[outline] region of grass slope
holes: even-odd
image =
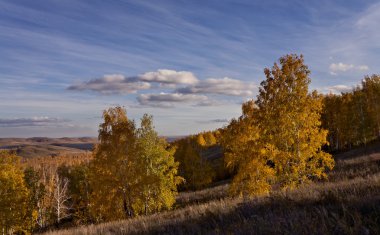
[[[53,235],[78,234],[380,234],[380,152],[377,144],[373,148],[359,149],[336,155],[336,168],[329,173],[330,177],[327,182],[317,182],[296,190],[282,191],[273,192],[271,195],[249,199],[228,198],[227,193],[228,185],[224,184],[211,188],[195,192],[181,193],[178,197],[176,206],[174,210],[148,216],[144,216],[128,220],[85,226],[67,230],[54,231],[46,233]]]

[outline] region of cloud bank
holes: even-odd
[[[101,78],[90,80],[90,81],[68,87],[68,90],[80,91],[89,90],[97,92],[103,94],[120,94],[135,93],[140,90],[143,90],[151,88],[151,84],[146,82],[141,82],[138,78],[132,77],[126,77],[120,74],[113,74],[111,75],[106,75]]]
[[[154,91],[146,94],[138,94],[136,98],[139,105],[155,107],[173,107],[179,103],[192,104],[198,106],[214,106],[220,104],[220,101],[216,102],[215,100],[209,98],[209,95],[245,97],[252,96],[256,86],[252,83],[226,77],[222,78],[210,78],[203,80],[198,79],[194,74],[188,71],[179,71],[164,69],[160,69],[153,72],[147,72],[140,75],[128,77],[121,74],[106,75],[101,78],[90,80],[90,81],[68,87],[67,90],[80,91],[90,90],[105,95],[115,95],[137,93],[143,90],[150,90]],[[223,100],[223,96],[222,98],[217,100]]]
[[[139,76],[139,80],[143,81],[152,82],[162,83],[173,84],[194,84],[198,82],[198,80],[194,75],[193,73],[186,71],[177,71],[165,69],[160,69],[154,72],[148,72],[143,74]]]
[[[178,93],[187,94],[216,94],[234,96],[253,96],[253,90],[255,87],[253,83],[249,83],[234,79],[229,78],[225,77],[221,79],[210,78],[200,82],[194,85],[178,89],[177,90]]]
[[[198,82],[198,80],[191,72],[183,71],[177,71],[164,69],[160,69],[154,72],[148,72],[141,75],[131,77],[127,77],[121,74],[117,74],[105,75],[101,78],[91,80],[80,84],[70,86],[66,89],[80,91],[89,90],[97,92],[103,94],[122,94],[135,93],[140,90],[145,90],[153,88],[152,83],[165,84],[171,84],[175,86],[182,84],[194,84]]]

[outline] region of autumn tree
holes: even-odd
[[[323,100],[323,105],[322,120],[322,124],[323,128],[328,130],[328,139],[329,145],[328,147],[330,151],[333,150],[341,149],[344,144],[342,136],[344,135],[343,131],[342,122],[344,121],[343,116],[343,106],[341,97],[337,95],[333,94],[327,94]]]
[[[196,135],[196,141],[197,145],[201,147],[205,147],[207,144],[205,139],[203,133],[198,133],[200,134]]]
[[[137,169],[133,166],[136,161],[136,143],[135,126],[134,122],[128,119],[125,110],[120,107],[115,107],[104,111],[103,116],[104,122],[99,125],[99,143],[94,150],[94,158],[90,165],[89,178],[92,189],[90,209],[96,220],[112,220],[130,217],[134,215],[132,207],[135,189],[139,180],[136,176]]]
[[[214,133],[210,131],[204,133],[204,138],[207,146],[212,146],[217,144],[217,140]]]
[[[373,134],[372,130],[374,129],[373,123],[371,122],[370,115],[367,109],[369,108],[367,97],[366,93],[359,87],[355,88],[351,94],[352,94],[351,106],[352,111],[350,116],[351,118],[351,123],[356,123],[356,125],[351,125],[349,126],[354,127],[352,132],[352,141],[356,145],[363,143],[366,144]]]
[[[120,107],[114,107],[103,112],[104,123],[100,124],[99,135],[99,143],[96,147],[94,153],[94,159],[90,166],[89,178],[92,191],[90,209],[97,220],[109,220],[127,218],[142,213],[149,213],[152,211],[157,211],[163,208],[170,208],[174,201],[178,179],[176,176],[177,169],[177,165],[174,161],[172,152],[166,149],[166,144],[158,138],[157,134],[154,130],[151,117],[145,115],[142,119],[141,128],[136,129],[135,123],[127,118],[126,110]]]
[[[263,151],[267,152],[268,159],[274,163],[274,169],[277,177],[276,181],[283,187],[293,187],[316,178],[324,178],[326,175],[324,170],[333,168],[334,162],[330,154],[325,153],[321,149],[322,146],[327,144],[327,131],[321,128],[322,97],[315,91],[309,93],[308,87],[311,81],[309,76],[310,72],[308,68],[305,64],[302,56],[292,55],[288,55],[279,59],[280,66],[275,63],[272,69],[265,69],[266,80],[262,82],[256,102],[258,110],[257,115],[260,132],[260,140],[264,145]]]
[[[137,145],[138,153],[136,165],[138,178],[140,176],[140,181],[138,185],[139,189],[139,194],[138,199],[134,205],[134,210],[138,213],[148,214],[155,211],[159,211],[163,208],[171,208],[175,201],[175,197],[177,193],[177,185],[182,182],[182,178],[177,176],[178,162],[175,162],[173,157],[174,149],[169,149],[167,143],[163,138],[159,138],[157,133],[154,129],[152,116],[145,114],[141,120],[141,126],[137,131]]]
[[[232,194],[245,195],[253,195],[267,193],[274,183],[283,188],[294,187],[314,179],[326,177],[325,170],[333,168],[334,162],[330,155],[322,151],[321,147],[327,143],[327,131],[321,128],[320,114],[322,110],[322,97],[314,91],[309,93],[308,87],[310,83],[310,72],[304,63],[303,56],[287,55],[279,59],[280,64],[275,63],[272,69],[265,69],[266,80],[262,82],[256,102],[251,101],[243,105],[243,116],[237,121],[233,121],[227,130],[224,142],[227,164],[237,167],[237,174],[234,179],[231,188]],[[230,132],[238,140],[229,140]]]
[[[27,205],[28,203],[28,190],[25,184],[24,179],[24,175],[20,163],[20,159],[14,154],[7,151],[1,150],[0,153],[0,231],[4,234],[13,233],[18,231],[22,231],[25,225],[26,221],[31,221],[28,217]]]

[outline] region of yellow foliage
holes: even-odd
[[[232,182],[230,189],[230,194],[240,196],[253,196],[267,194],[271,191],[271,182],[273,181],[273,177],[274,173],[273,169],[268,166],[258,158],[255,157],[245,164],[242,164]]]
[[[141,120],[141,128],[136,129],[134,122],[128,119],[126,115],[126,111],[120,107],[116,107],[106,110],[103,115],[104,121],[100,126],[99,135],[99,143],[94,152],[94,159],[90,165],[90,181],[93,191],[91,198],[91,211],[97,220],[109,220],[120,219],[134,216],[143,213],[147,214],[165,208],[169,208],[174,204],[177,191],[176,186],[182,181],[177,175],[178,163],[174,162],[173,151],[166,149],[167,145],[164,141],[160,139],[154,129],[151,116],[145,115]]]
[[[309,71],[306,65],[304,65],[303,56],[299,57],[295,55],[288,55],[280,58],[281,68],[276,63],[272,69],[266,69],[265,72],[267,79],[261,83],[261,87],[256,103],[258,107],[257,117],[260,128],[260,138],[262,142],[273,146],[274,150],[272,156],[267,157],[273,161],[277,177],[277,182],[283,187],[295,187],[312,179],[319,178],[323,176],[322,172],[333,167],[333,160],[331,155],[322,152],[321,147],[326,144],[327,131],[321,129],[322,96],[315,91],[309,93],[308,86],[310,84]]]
[[[198,136],[191,136],[180,140],[175,142],[176,150],[174,155],[176,160],[180,162],[179,170],[180,175],[184,177],[185,181],[184,187],[188,189],[194,189],[192,190],[203,188],[211,183],[215,174],[209,162],[201,156],[201,152],[204,147],[199,144],[199,140]]]

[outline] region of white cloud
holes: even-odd
[[[362,65],[355,67],[358,69],[356,70],[364,71],[369,70],[369,67],[366,65]]]
[[[154,72],[148,72],[141,75],[135,76],[127,77],[121,74],[117,74],[105,75],[103,77],[91,80],[83,83],[70,86],[67,90],[77,90],[75,91],[91,90],[103,94],[118,94],[135,93],[140,90],[144,90],[152,88],[152,83],[158,83],[160,88],[170,88],[175,89],[177,85],[186,84],[186,85],[199,83],[199,81],[191,72],[185,71],[177,71],[164,69],[160,69]]]
[[[208,97],[203,95],[186,94],[174,93],[161,93],[159,94],[142,94],[137,97],[138,102],[142,105],[150,106],[155,107],[172,107],[177,103],[202,103],[208,101]]]
[[[103,94],[115,94],[136,93],[141,90],[165,90],[170,89],[172,92],[155,94],[154,93],[146,94],[139,94],[137,98],[138,104],[146,106],[169,107],[173,107],[175,103],[189,103],[196,106],[213,106],[220,105],[220,102],[210,99],[206,95],[214,94],[221,95],[249,97],[253,95],[253,90],[257,87],[252,83],[233,79],[226,77],[218,79],[214,78],[210,78],[205,80],[198,80],[191,72],[183,71],[165,70],[161,69],[154,72],[148,72],[141,75],[131,77],[127,77],[121,74],[117,74],[105,75],[101,78],[91,80],[77,85],[73,85],[67,88],[69,90],[83,91],[84,90],[91,90]]]
[[[353,64],[349,64],[339,63],[338,64],[332,63],[330,66],[330,71],[333,72],[343,71],[344,72],[350,70],[354,68],[354,65]]]
[[[322,90],[327,93],[338,94],[351,91],[354,88],[346,85],[334,85],[336,86],[332,86],[324,88]]]
[[[253,96],[253,90],[256,86],[252,83],[244,82],[239,80],[233,79],[226,77],[219,79],[211,78],[201,81],[197,84],[178,89],[177,90],[178,93],[189,94],[215,94],[235,96]]]
[[[160,69],[154,72],[148,72],[143,74],[139,76],[140,81],[153,82],[171,84],[193,84],[198,83],[198,79],[195,77],[193,73],[186,71],[177,71],[164,69]]]
[[[330,70],[330,74],[333,75],[337,75],[339,71],[340,72],[346,72],[354,70],[361,71],[365,71],[369,69],[370,68],[366,65],[360,65],[356,66],[353,64],[345,64],[341,62],[339,63],[334,63],[330,64],[329,68]]]

